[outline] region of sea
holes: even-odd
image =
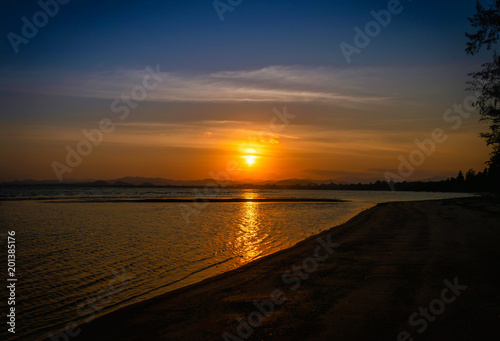
[[[301,240],[345,222],[362,211],[382,202],[438,199],[471,196],[462,193],[392,192],[315,190],[213,189],[207,193],[202,190],[179,188],[106,188],[22,186],[0,188],[0,227],[2,292],[0,340],[12,340],[71,339],[71,334],[91,323],[96,317],[239,267],[258,258],[292,246]],[[15,245],[15,269],[8,269],[8,241]],[[15,307],[15,334],[8,332],[9,308]],[[7,286],[12,283],[15,278],[14,298]],[[64,338],[56,336],[67,328]],[[15,305],[7,306],[8,300],[15,300]]]

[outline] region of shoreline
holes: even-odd
[[[412,228],[411,218],[417,216],[434,219],[439,216],[437,206],[465,215],[464,207],[493,207],[493,211],[484,213],[473,208],[472,220],[480,219],[482,228],[491,230],[500,215],[496,210],[498,203],[491,205],[485,197],[382,203],[361,212],[345,223],[310,237],[291,247],[253,261],[239,268],[131,305],[101,316],[88,324],[82,324],[77,340],[125,339],[132,340],[187,339],[223,339],[224,332],[244,340],[238,333],[240,325],[237,319],[249,317],[256,308],[255,302],[274,302],[275,309],[261,320],[262,324],[252,329],[247,339],[327,339],[335,334],[338,339],[362,340],[364,336],[372,336],[379,328],[366,321],[366,312],[346,320],[346,316],[352,316],[351,309],[373,303],[369,288],[391,297],[387,287],[387,281],[396,286],[399,300],[414,296],[417,291],[429,292],[429,288],[416,288],[416,283],[423,282],[420,275],[404,268],[412,265],[416,259],[408,259],[395,267],[393,262],[375,262],[379,258],[386,260],[392,252],[408,258],[403,250],[390,243],[381,249],[379,244],[373,244],[375,236],[381,244],[388,243],[380,234],[403,240],[412,237],[408,247],[414,248],[431,237],[416,233],[413,225],[411,236],[393,231],[394,227],[385,230],[380,216],[386,216],[388,224],[405,222]],[[305,270],[317,269],[297,275],[290,272],[294,264],[300,264],[311,256],[318,247],[318,238],[330,238],[341,245],[323,261],[318,261]],[[402,330],[412,328],[406,320],[419,305],[408,303],[399,305],[397,311],[406,313],[402,318],[390,317],[396,321],[393,328]],[[382,278],[385,285],[366,282],[374,272],[369,263],[377,267],[389,267]],[[418,259],[418,267],[422,271],[430,265],[443,267],[439,259],[427,259],[412,255]],[[498,231],[489,231],[489,241],[500,242]],[[438,284],[442,285],[447,276],[432,275],[428,279],[439,279]],[[335,319],[324,315],[333,306]],[[399,281],[391,277],[402,272],[405,276]],[[389,336],[386,327],[384,335],[395,340],[399,333]],[[364,293],[353,293],[348,290],[357,287]],[[416,214],[419,205],[427,212]],[[321,259],[325,258],[328,249],[323,248]],[[365,244],[364,253],[362,248],[356,248],[356,244]],[[464,225],[465,217],[454,217],[460,221]],[[496,276],[492,286],[500,284]],[[336,327],[329,326],[329,322],[336,321]],[[453,268],[460,272],[460,266],[454,264]],[[435,322],[434,326],[443,325],[442,321]],[[457,277],[449,273],[450,281]],[[352,296],[350,300],[343,299],[345,295]],[[439,232],[431,226],[432,234]],[[492,287],[491,291],[498,295],[498,291]],[[401,216],[401,211],[406,211],[407,216]],[[500,261],[493,259],[496,264],[500,266]],[[389,309],[381,305],[381,311]],[[496,300],[495,310],[500,306]],[[275,296],[277,290],[283,294]],[[375,313],[374,320],[380,319]],[[375,254],[365,256],[366,252]],[[406,292],[413,287],[415,291]],[[289,270],[288,276],[282,276]],[[344,272],[336,273],[343,268]],[[319,306],[310,303],[317,302]]]
[[[197,198],[149,198],[127,199],[106,198],[102,199],[33,199],[15,199],[3,200],[6,201],[34,201],[42,203],[191,203],[196,202]],[[240,198],[216,198],[206,197],[203,201],[207,203],[243,203],[247,202],[262,203],[299,203],[303,202],[310,203],[339,203],[350,202],[350,200],[336,199],[296,198],[256,198],[252,199]]]

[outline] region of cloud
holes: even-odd
[[[348,72],[339,69],[322,67],[284,66],[271,66],[255,70],[224,71],[208,73],[160,72],[162,81],[158,88],[148,93],[148,100],[170,102],[178,101],[187,102],[299,102],[354,103],[387,101],[393,97],[386,94],[377,93],[377,86],[364,88],[358,84],[361,76],[357,70]],[[9,91],[39,92],[64,95],[114,99],[129,93],[134,87],[141,85],[144,76],[148,73],[144,70],[121,70],[110,72],[78,73],[64,74],[53,72],[44,74],[40,71],[28,82],[29,75],[17,75],[5,76],[0,79],[0,89]],[[369,77],[373,77],[374,72],[365,72]]]

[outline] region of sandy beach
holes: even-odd
[[[346,223],[309,238],[293,247],[257,260],[238,269],[116,311],[79,326],[77,337],[67,337],[78,340],[360,340],[485,340],[497,335],[500,322],[500,205],[496,198],[472,198],[380,204],[359,214]]]

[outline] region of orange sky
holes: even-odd
[[[409,160],[410,154],[419,148],[414,142],[429,139],[434,129],[441,128],[448,138],[444,143],[435,143],[435,149],[418,164],[408,179],[419,179],[453,175],[459,170],[482,169],[490,151],[478,136],[486,127],[478,123],[478,114],[472,111],[466,119],[454,112],[445,120],[442,115],[456,104],[462,105],[468,94],[455,85],[456,90],[441,94],[436,90],[441,84],[415,90],[415,85],[395,85],[393,78],[405,72],[408,77],[417,72],[428,72],[423,77],[427,83],[436,78],[435,70],[399,69],[398,74],[375,69],[370,73],[383,77],[386,87],[374,90],[371,85],[376,79],[368,77],[358,80],[361,89],[353,90],[353,83],[344,91],[340,85],[325,85],[325,89],[310,91],[306,85],[299,92],[308,97],[298,100],[285,84],[273,101],[261,98],[262,93],[257,86],[245,95],[238,89],[238,95],[247,98],[230,100],[223,98],[183,101],[171,99],[166,93],[171,84],[152,92],[149,100],[143,101],[122,120],[109,107],[113,96],[100,95],[73,97],[51,94],[37,94],[23,106],[22,110],[44,110],[48,116],[35,117],[36,124],[13,121],[1,127],[2,162],[0,176],[2,180],[28,179],[57,179],[54,162],[67,167],[68,148],[76,151],[80,142],[96,139],[81,132],[99,129],[99,122],[108,119],[114,127],[112,132],[102,132],[102,141],[83,154],[78,165],[58,170],[63,178],[80,179],[84,178],[107,179],[129,176],[160,177],[185,180],[210,178],[210,174],[226,170],[228,162],[239,163],[242,172],[232,175],[232,180],[272,180],[294,178],[330,179],[342,177],[381,178],[387,170],[397,174],[402,158]],[[307,77],[317,79],[319,73],[330,72],[329,78],[334,79],[339,70],[329,70],[277,68],[268,71],[289,77],[299,72],[307,82]],[[254,156],[254,163],[249,166],[244,156]],[[206,91],[217,91],[218,85],[213,90],[205,85]],[[184,96],[192,96],[191,92],[184,90]],[[75,107],[68,107],[68,103],[76,103]],[[73,93],[80,89],[68,89]]]

